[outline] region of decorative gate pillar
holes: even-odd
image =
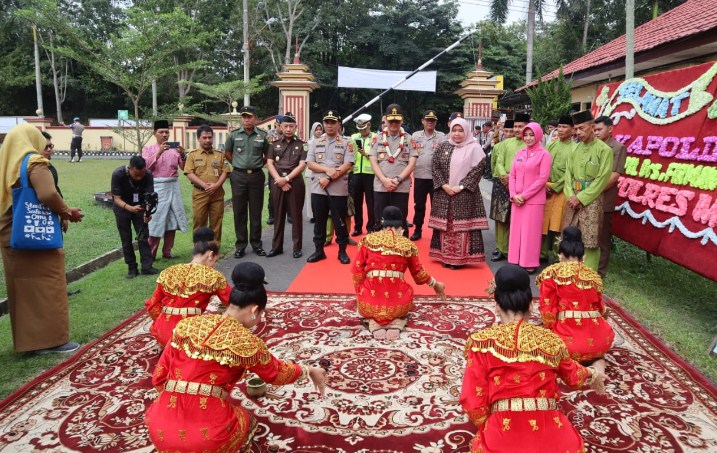
[[[497,103],[498,96],[504,93],[502,76],[494,76],[494,74],[484,69],[480,57],[478,63],[475,69],[467,74],[467,79],[460,83],[461,88],[454,92],[464,100],[464,106],[463,113],[466,120],[468,120],[472,128],[485,122],[491,119],[493,110]]]
[[[315,77],[308,70],[308,66],[300,63],[297,56],[292,64],[283,65],[282,72],[276,74],[280,80],[269,83],[279,88],[280,96],[280,104],[284,108],[279,114],[290,112],[296,116],[297,124],[297,129],[302,140],[307,140],[309,135],[310,123],[310,93],[320,85],[314,81]]]

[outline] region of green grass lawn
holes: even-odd
[[[644,252],[629,244],[618,240],[618,251],[614,253],[606,285],[606,295],[614,299],[646,327],[713,381],[717,381],[717,359],[707,356],[707,349],[717,332],[717,284],[664,259],[655,257],[648,263]],[[66,161],[55,161],[60,177],[60,185],[69,204],[82,207],[86,215],[83,223],[71,225],[65,244],[68,270],[120,246],[112,212],[94,204],[92,193],[109,190],[110,177],[113,170],[125,162],[117,160],[85,160],[80,164],[70,164]],[[84,343],[94,340],[143,307],[143,303],[153,292],[156,278],[142,276],[130,281],[123,279],[127,268],[120,260],[70,285],[69,290],[80,289],[80,293],[70,297],[70,323],[72,340]],[[0,320],[0,398],[5,397],[41,372],[62,361],[63,357],[13,353],[9,317],[4,315]],[[160,269],[189,259],[191,247],[191,234],[178,234],[175,248],[180,260],[159,260],[154,265]],[[223,253],[232,253],[235,239],[232,211],[227,209],[224,216]],[[182,191],[188,216],[191,220],[190,187],[186,178],[182,177]],[[230,198],[229,183],[225,183],[225,190]],[[4,280],[0,286],[0,292],[5,293]]]

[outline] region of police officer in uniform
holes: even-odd
[[[414,241],[421,239],[422,235],[422,227],[425,218],[426,204],[427,197],[430,197],[432,202],[433,189],[432,168],[432,161],[434,153],[439,144],[446,140],[445,133],[435,130],[438,118],[434,110],[426,110],[423,115],[422,122],[424,129],[416,132],[412,135],[413,144],[418,155],[414,172],[414,199],[415,205],[413,222],[415,226],[414,234],[409,238]]]
[[[387,125],[378,136],[373,139],[370,158],[375,175],[374,186],[374,211],[376,219],[380,219],[386,206],[395,206],[401,209],[405,220],[408,211],[409,195],[411,183],[411,174],[415,168],[418,155],[415,148],[411,145],[412,140],[410,135],[406,133],[402,127],[403,115],[401,108],[398,104],[392,104],[387,107],[386,116]],[[408,232],[404,229],[404,235],[408,238]]]
[[[306,166],[307,148],[306,142],[298,139],[295,135],[297,125],[292,113],[286,113],[282,118],[281,126],[282,136],[279,140],[272,142],[267,157],[267,167],[275,186],[271,194],[271,203],[275,217],[272,247],[266,257],[273,257],[283,253],[284,233],[286,214],[289,213],[291,218],[296,220],[292,223],[293,257],[299,259],[302,255],[302,245],[303,229],[302,212],[305,194],[305,187],[302,172]]]
[[[368,154],[370,152],[372,141],[377,134],[371,130],[371,115],[365,113],[358,116],[354,119],[358,132],[352,135],[351,138],[356,150],[354,154],[355,163],[351,180],[351,194],[353,201],[355,210],[354,219],[355,225],[354,230],[350,235],[355,236],[362,234],[363,223],[363,202],[365,198],[368,215],[366,225],[368,233],[375,231],[378,227],[375,220],[374,207],[373,186],[375,177]]]
[[[263,208],[265,176],[262,170],[269,147],[266,132],[255,127],[257,120],[255,107],[250,106],[243,106],[239,112],[242,119],[242,126],[228,134],[225,146],[225,156],[232,164],[233,170],[230,176],[234,217],[234,224],[236,235],[235,252],[234,257],[239,258],[244,258],[246,245],[250,242],[254,251],[258,256],[266,256],[261,240],[261,213]],[[249,221],[249,237],[247,233],[247,220]],[[247,217],[247,208],[249,212],[249,220]]]
[[[354,148],[349,138],[339,135],[339,128],[340,116],[335,110],[329,110],[323,118],[325,134],[310,143],[306,160],[308,167],[314,174],[311,191],[311,201],[315,219],[314,230],[314,243],[316,250],[306,261],[311,263],[326,259],[324,248],[327,220],[330,213],[334,223],[339,248],[338,259],[343,264],[350,264],[350,259],[346,252],[349,237],[345,219],[347,215],[348,182],[348,172],[352,169],[354,162]]]

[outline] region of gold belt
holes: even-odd
[[[491,409],[492,413],[503,411],[540,411],[557,410],[557,401],[553,398],[522,398],[518,397],[516,398],[502,399],[495,402],[491,405]]]
[[[562,311],[558,313],[558,319],[561,320],[569,318],[576,319],[584,319],[599,318],[603,315],[598,311],[594,310],[590,311],[578,311],[570,310],[568,311]]]
[[[198,315],[202,314],[202,310],[194,307],[182,308],[163,306],[161,312],[166,314],[173,315],[179,315],[183,316],[192,315]]]
[[[590,186],[592,181],[577,180],[573,180],[573,190],[577,192],[585,190]]]
[[[371,270],[367,272],[367,277],[377,277],[381,278],[385,277],[392,278],[403,278],[404,274],[403,272],[388,270]]]
[[[178,380],[168,380],[165,386],[165,391],[185,394],[207,396],[212,396],[221,399],[226,399],[228,392],[219,386],[208,384],[193,382]]]

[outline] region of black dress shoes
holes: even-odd
[[[361,235],[362,233],[362,231],[358,229],[354,229],[356,230],[352,231],[351,236],[355,237]]]
[[[134,268],[133,269],[129,269],[129,270],[126,276],[127,279],[132,279],[138,276],[139,274],[139,273],[138,269]]]
[[[307,262],[311,263],[318,262],[318,261],[326,259],[327,257],[323,250],[317,250],[311,255],[307,258]]]
[[[293,252],[293,258],[297,259],[303,256],[303,254],[301,250],[298,250]]]
[[[274,257],[283,254],[283,250],[270,250],[266,255],[266,257]]]
[[[502,261],[506,259],[506,256],[501,252],[497,253],[499,254],[493,256],[491,259],[492,262],[497,262]]]
[[[151,268],[143,269],[141,270],[141,274],[146,275],[155,275],[160,273],[161,272],[157,269],[153,267],[149,267]]]
[[[267,254],[265,250],[263,248],[259,247],[254,249],[255,254],[259,256],[266,256]]]
[[[340,250],[338,254],[338,259],[341,263],[342,264],[349,264],[351,260],[350,259],[350,258],[344,250]]]
[[[245,250],[241,249],[243,250],[236,250],[234,254],[234,257],[237,258],[242,258],[244,257],[246,253]]]
[[[422,238],[422,234],[421,230],[415,230],[413,234],[411,235],[410,240],[412,241],[416,241],[421,239]]]

